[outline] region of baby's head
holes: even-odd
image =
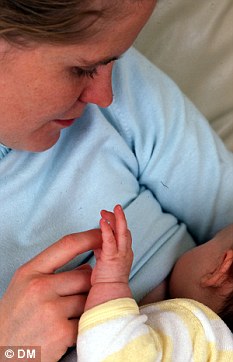
[[[233,223],[216,234],[214,238],[207,242],[195,248],[190,250],[181,256],[176,263],[171,273],[169,284],[170,298],[187,298],[194,299],[208,306],[222,318],[233,332]]]

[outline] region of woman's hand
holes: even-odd
[[[0,337],[0,346],[41,346],[42,362],[47,362],[58,361],[70,346],[74,345],[77,337],[78,323],[78,319],[83,311],[86,299],[86,295],[90,288],[91,267],[87,265],[81,266],[75,270],[54,274],[55,271],[71,260],[77,255],[100,246],[101,242],[101,231],[96,229],[66,236],[52,245],[30,261],[18,269],[14,275],[0,303],[0,324],[1,328]]]

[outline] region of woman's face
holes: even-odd
[[[111,74],[114,60],[127,50],[132,44],[139,32],[146,22],[154,7],[156,0],[145,0],[140,4],[127,2],[127,5],[119,5],[121,11],[125,8],[126,15],[117,22],[109,22],[97,34],[94,39],[91,38],[80,44],[63,46],[39,45],[33,48],[23,48],[11,47],[0,39],[0,142],[11,148],[33,151],[44,151],[56,143],[62,129],[71,125],[73,119],[81,116],[87,103],[94,103],[102,107],[107,107],[112,101]]]

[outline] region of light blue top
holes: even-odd
[[[174,262],[180,254],[194,245],[193,241],[186,229],[185,224],[197,242],[203,242],[210,238],[215,232],[233,221],[233,155],[228,151],[203,118],[168,77],[132,49],[115,66],[113,81],[114,103],[107,109],[101,109],[94,105],[89,105],[84,114],[71,128],[64,130],[57,144],[47,151],[40,153],[33,153],[11,150],[0,162],[0,206],[1,210],[0,241],[1,294],[5,290],[14,272],[17,268],[63,235],[88,229],[98,226],[100,209],[112,209],[117,202],[123,204],[132,233],[135,258],[131,276],[131,285],[137,300],[168,274]],[[93,263],[92,254],[86,254],[77,258],[70,267],[89,259]]]

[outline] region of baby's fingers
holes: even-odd
[[[117,244],[113,231],[111,227],[106,219],[102,218],[100,221],[100,226],[102,234],[103,243],[102,244],[102,252],[107,256],[114,256],[117,252]]]
[[[103,219],[107,220],[111,227],[114,233],[115,231],[115,217],[114,213],[106,210],[101,210],[101,212],[100,213]]]
[[[116,219],[115,223],[116,223],[115,227],[115,231],[117,242],[119,252],[120,251],[126,251],[130,249],[132,244],[131,234],[129,230],[128,229],[126,218],[123,210],[121,206],[120,205],[116,205],[114,209],[114,214]]]

